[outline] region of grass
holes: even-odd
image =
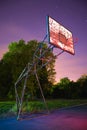
[[[66,107],[77,105],[87,103],[87,99],[85,100],[78,100],[80,99],[76,100],[65,100],[63,99],[59,100],[61,99],[57,99],[55,100],[47,100],[47,103],[46,101],[49,110],[53,110],[61,108]],[[0,102],[0,117],[6,117],[16,115],[16,105],[15,101],[11,101],[7,102],[9,101],[3,101],[5,102]],[[39,112],[43,110],[45,110],[45,106],[43,102],[37,101],[29,101],[28,103],[24,102],[23,105],[23,112],[27,111],[28,112]]]
[[[48,101],[48,106],[50,110],[61,108],[66,107],[77,105],[78,105],[82,104],[87,103],[87,102],[86,98],[85,100],[79,100],[81,99],[75,100],[66,100],[63,99],[59,100],[54,100]]]

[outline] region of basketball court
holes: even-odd
[[[87,105],[82,105],[80,106],[65,108],[57,110],[56,110],[52,112],[47,115],[41,116],[34,118],[28,120],[28,119],[23,120],[19,121],[16,120],[16,117],[11,118],[3,119],[0,120],[0,130],[8,130],[6,129],[11,130],[87,130]]]

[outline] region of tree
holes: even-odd
[[[9,92],[10,88],[12,84],[12,77],[11,72],[11,68],[9,64],[4,62],[2,59],[0,62],[0,98],[2,99],[6,99]]]
[[[70,94],[69,96],[70,89],[70,85],[69,87],[70,81],[68,77],[63,77],[65,78],[60,79],[60,81],[59,85],[61,90],[62,90],[64,98],[69,98]]]
[[[8,65],[6,69],[9,70],[10,71],[11,81],[10,87],[9,88],[7,83],[7,87],[9,91],[8,94],[8,96],[12,98],[13,97],[15,96],[14,89],[14,84],[16,81],[18,77],[24,68],[27,64],[28,62],[31,63],[32,63],[33,59],[33,55],[35,51],[35,50],[40,43],[35,40],[30,41],[26,43],[25,42],[24,40],[21,40],[17,42],[11,42],[13,43],[9,44],[8,48],[8,52],[3,56],[3,61],[4,63],[9,65],[11,67],[8,69]],[[53,61],[48,64],[50,65],[44,66],[42,70],[38,71],[38,74],[40,81],[41,84],[44,92],[46,96],[49,94],[47,94],[50,90],[51,84],[54,80],[55,75],[55,71],[53,67],[54,67],[55,59]],[[32,95],[34,95],[36,94],[37,97],[38,90],[37,92],[38,88],[37,90],[37,84],[35,76],[31,75],[29,79],[27,85],[27,90],[31,92]],[[46,52],[46,56],[45,56],[47,59],[52,57],[54,56],[52,52],[50,50],[47,54]],[[43,44],[43,49],[46,49],[47,48],[46,44]],[[6,76],[8,76],[7,73],[6,74],[5,72]],[[44,62],[46,62],[45,59]],[[21,91],[21,86],[20,89]],[[39,55],[39,52],[38,53]]]
[[[71,81],[69,85],[70,86],[70,90],[69,95],[70,93],[70,98],[74,99],[78,99],[79,97],[79,89],[80,91],[78,83],[73,81]]]
[[[71,81],[70,81],[68,77],[65,77],[59,80],[61,81],[59,82],[55,85],[54,85],[52,89],[53,89],[52,92],[53,99],[54,98],[70,98],[70,85],[69,85]]]
[[[74,99],[83,98],[87,98],[87,75],[85,74],[81,76],[76,82],[68,80],[70,79],[66,77],[61,79],[60,78],[60,82],[53,86],[52,89],[52,94],[53,98],[67,98]]]
[[[78,91],[79,93],[79,97],[82,98],[87,98],[87,75],[85,74],[83,74],[77,81],[79,87]]]

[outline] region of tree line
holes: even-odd
[[[27,44],[24,40],[20,40],[17,42],[13,42],[9,44],[8,48],[8,52],[5,53],[0,61],[0,97],[1,101],[3,99],[7,100],[11,99],[15,99],[15,92],[14,85],[17,79],[24,68],[28,62],[31,63],[32,63],[33,54],[40,43],[41,42],[39,42],[35,40],[28,41]],[[46,98],[66,98],[70,99],[77,98],[87,98],[87,75],[82,75],[76,82],[72,81],[70,81],[68,77],[65,77],[61,79],[58,83],[54,85],[55,79],[55,75],[56,73],[54,68],[56,59],[54,55],[50,49],[43,58],[46,59],[48,59],[53,58],[53,59],[48,65],[43,67],[42,69],[38,71],[38,75],[43,91]],[[40,98],[40,92],[36,79],[34,75],[30,75],[29,79],[27,83],[27,86],[25,94],[26,97],[30,97],[31,99]],[[40,59],[41,60],[37,63],[39,64],[38,66],[42,64],[42,62],[46,63],[47,61],[48,60],[43,60],[43,61]],[[43,45],[42,43],[43,49],[42,51],[46,49],[47,47],[46,43],[44,43]],[[20,87],[19,92],[20,94],[21,92],[22,87]],[[40,51],[38,51],[38,56],[40,53]],[[21,85],[22,86],[22,82]]]
[[[85,74],[84,74],[75,82],[73,81],[69,81],[71,80],[67,77],[65,77],[59,80],[61,81],[59,82],[55,85],[52,87],[52,97],[55,98],[59,98],[74,99],[83,99],[87,98],[87,75]]]

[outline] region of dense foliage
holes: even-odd
[[[55,98],[63,98],[72,99],[76,99],[81,98],[79,99],[86,98],[87,98],[87,74],[86,76],[85,74],[81,76],[76,82],[72,81],[70,81],[68,77],[65,77],[61,79],[59,83],[58,83],[52,87],[52,97]]]
[[[36,49],[39,44],[40,43],[34,40],[33,40],[26,43],[25,42],[24,40],[21,40],[17,42],[13,42],[8,46],[8,50],[0,61],[0,99],[15,99],[15,97],[14,84],[22,71],[28,62],[31,63],[32,63],[33,57],[33,55]],[[53,84],[55,81],[55,71],[54,67],[55,63],[55,58],[53,58],[53,59],[48,65],[44,67],[39,71],[38,70],[38,75],[43,91],[46,98],[63,98],[72,99],[83,98],[87,98],[87,75],[85,74],[80,77],[76,82],[72,81],[67,77],[62,78],[57,84],[53,85]],[[34,75],[31,75],[28,80],[27,85],[26,94],[25,96],[27,97],[32,96],[29,98],[39,98],[40,96],[40,92],[36,79]],[[48,59],[54,57],[53,53],[50,51],[46,54],[45,58]],[[44,44],[42,49],[46,49],[47,48],[46,44]],[[39,65],[43,64],[42,63],[40,60]],[[23,88],[20,88],[19,91],[21,94],[21,89]],[[44,63],[47,61],[43,61]]]
[[[32,64],[33,60],[33,55],[36,49],[40,43],[35,40],[30,41],[26,43],[25,42],[24,40],[21,40],[17,42],[12,42],[8,47],[8,52],[6,53],[5,54],[0,62],[0,98],[7,98],[14,99],[15,97],[14,85],[17,79],[22,71],[28,63]],[[48,64],[50,65],[45,66],[40,70],[38,72],[38,76],[44,93],[46,97],[49,96],[49,92],[52,86],[52,84],[55,80],[55,72],[54,68],[55,58],[53,58],[53,60]],[[39,90],[35,76],[36,75],[30,75],[29,79],[28,80],[27,84],[26,97],[29,93],[32,97],[32,98],[37,97],[39,97],[40,93]],[[53,53],[49,50],[44,57],[48,59],[54,57]],[[42,43],[42,51],[47,48],[47,45]],[[37,66],[39,67],[42,63],[41,60],[40,60]],[[39,55],[40,51],[41,50],[38,50],[37,55]],[[21,86],[19,90],[21,94],[21,91],[22,87]],[[46,61],[44,60],[43,62],[45,63]]]

